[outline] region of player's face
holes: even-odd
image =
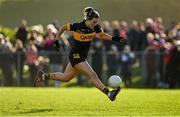
[[[94,28],[97,24],[98,24],[99,20],[98,18],[94,18],[91,20],[89,20],[89,23],[90,27]]]

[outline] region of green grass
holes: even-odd
[[[41,115],[45,116],[52,115],[84,115],[88,116],[103,115],[101,116],[110,115],[159,115],[172,116],[176,115],[176,116],[180,115],[180,90],[147,89],[122,89],[122,91],[115,102],[110,102],[105,95],[100,92],[94,88],[0,88],[0,116],[11,115]]]

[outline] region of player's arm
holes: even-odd
[[[122,37],[118,36],[112,36],[104,32],[100,25],[97,25],[95,29],[96,31],[96,33],[100,39],[112,41],[114,41],[120,42],[124,39]]]
[[[60,27],[55,39],[56,39],[55,42],[55,47],[57,51],[61,50],[62,48],[64,51],[64,47],[63,42],[64,42],[66,46],[70,48],[71,46],[69,42],[66,37],[65,38],[64,32],[68,30],[68,24],[63,25],[62,27]]]
[[[112,41],[112,36],[106,33],[102,32],[101,32],[97,34],[100,39]]]
[[[118,36],[112,36],[106,33],[102,32],[98,33],[99,38],[104,40],[115,41],[120,42],[124,39],[122,37]]]
[[[60,27],[58,32],[56,36],[56,39],[62,39],[60,38],[65,37],[61,35],[67,30],[67,25],[62,25],[64,26]]]

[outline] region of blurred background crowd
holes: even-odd
[[[180,87],[180,22],[169,22],[169,25],[165,27],[163,24],[163,20],[160,16],[156,18],[148,18],[143,22],[134,20],[130,23],[121,20],[105,21],[101,21],[100,23],[104,31],[105,32],[114,36],[119,35],[127,40],[121,43],[105,41],[95,37],[90,50],[88,60],[93,68],[97,73],[100,79],[106,84],[109,76],[116,74],[120,75],[124,82],[124,87],[130,87],[171,88],[175,88]],[[28,24],[26,20],[22,20],[21,25],[13,30],[15,32],[13,41],[9,41],[12,39],[0,28],[0,86],[31,86],[34,78],[38,70],[43,70],[47,72],[54,72],[63,71],[68,62],[68,48],[61,52],[56,52],[53,46],[54,40],[60,25],[56,22],[51,23],[46,26],[40,25],[42,24],[32,25]],[[76,84],[79,85],[90,84],[88,80],[85,76],[80,74],[77,78]],[[51,86],[53,85],[58,87],[62,84],[58,81],[53,82],[45,81],[45,86]],[[71,44],[72,37],[72,33],[68,32],[64,34],[65,36]]]

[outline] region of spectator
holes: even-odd
[[[16,38],[21,40],[24,46],[26,46],[27,42],[27,37],[28,33],[27,28],[27,21],[26,20],[22,20],[21,25],[18,29],[16,33]]]
[[[128,34],[128,38],[130,46],[132,51],[138,51],[140,47],[142,44],[138,42],[140,42],[140,33],[139,29],[138,22],[134,20],[132,23],[132,25],[129,30]]]
[[[17,74],[17,75],[19,79],[19,85],[23,85],[23,70],[25,59],[25,47],[24,49],[22,41],[18,39],[18,41],[17,39],[15,45],[14,60],[13,58],[14,61]]]
[[[177,30],[176,36],[176,40],[180,40],[180,21],[179,24],[176,26]]]
[[[0,34],[0,56],[1,54],[0,61],[0,66],[2,69],[4,84],[6,86],[12,86],[13,84],[13,79],[12,75],[13,71],[12,56],[12,45],[7,37],[4,37],[4,35]]]
[[[154,22],[153,19],[149,18],[147,18],[146,21],[146,33],[150,33],[155,34],[154,26]]]
[[[157,85],[157,63],[158,65],[157,60],[158,60],[157,57],[157,51],[155,47],[156,41],[154,39],[154,35],[152,33],[148,33],[147,36],[148,44],[149,44],[145,51],[145,57],[147,74],[146,85],[150,87],[156,87]]]
[[[135,19],[132,23],[132,25],[128,33],[128,37],[130,45],[132,51],[136,52],[136,54],[138,61],[139,62],[141,67],[143,67],[143,62],[145,61],[142,61],[143,53],[144,50],[147,46],[147,42],[145,28],[144,24],[141,22],[138,23]]]
[[[126,88],[127,87],[131,86],[132,82],[131,78],[132,74],[132,69],[131,69],[133,62],[134,64],[135,57],[134,53],[131,52],[129,45],[126,45],[124,48],[123,52],[121,53],[119,57],[119,61],[121,66],[121,74],[125,83]]]
[[[172,44],[173,43],[167,42],[164,44],[165,50],[165,54],[163,60],[165,68],[164,79],[164,83],[168,83],[169,69],[170,71],[169,64],[171,59],[172,51],[174,47]]]
[[[141,51],[140,52],[144,51],[144,50],[148,45],[147,38],[146,40],[146,35],[147,35],[145,31],[145,26],[143,22],[139,22],[138,24],[139,28],[139,37],[138,35],[139,39],[139,42],[138,40],[139,44],[137,47],[137,51]]]
[[[128,28],[127,23],[126,21],[121,21],[120,24],[119,35],[125,39],[127,38],[127,26]]]
[[[102,78],[103,63],[103,44],[100,40],[96,40],[94,43],[91,51],[92,55],[92,67],[97,74],[100,80],[103,82],[104,79],[102,79],[103,77]]]
[[[175,38],[176,38],[177,31],[176,22],[174,21],[172,21],[169,28],[166,30],[167,38],[168,36],[168,41],[173,40]]]
[[[112,34],[112,27],[111,29],[109,21],[103,21],[102,24],[103,31],[108,34]],[[105,50],[108,51],[109,51],[112,44],[113,43],[109,43],[109,41],[105,40],[103,40],[103,45],[105,46]]]
[[[154,28],[155,32],[159,34],[163,33],[164,31],[163,21],[161,17],[157,17],[155,20],[154,26],[155,24]]]
[[[43,50],[50,51],[54,51],[54,46],[53,48],[54,41],[55,35],[56,37],[57,29],[51,24],[50,23],[47,27],[47,33],[44,40],[43,40],[42,44]]]
[[[175,46],[172,50],[171,55],[171,60],[169,61],[168,68],[169,66],[168,73],[168,77],[169,87],[171,88],[175,88],[177,85],[179,88],[180,84],[180,40],[176,41],[175,42]]]
[[[147,35],[145,31],[145,26],[143,22],[139,22],[138,24],[139,30],[138,36],[137,37],[139,38],[136,43],[139,43],[137,44],[136,45],[136,56],[139,61],[138,61],[140,65],[142,71],[144,71],[145,67],[144,69],[144,64],[145,62],[143,58],[144,58],[144,53],[143,53],[146,48],[147,48],[148,44],[146,37]],[[145,74],[146,73],[142,73],[143,77]]]
[[[127,23],[125,21],[121,21],[120,24],[118,20],[114,20],[112,23],[112,35],[117,36],[123,37],[125,40],[127,37]],[[122,51],[124,46],[126,45],[126,41],[120,43],[114,42],[112,42],[112,44],[117,46],[118,50],[118,51]]]
[[[37,67],[35,63],[37,62],[37,53],[38,51],[35,45],[35,44],[34,40],[30,39],[29,42],[29,44],[26,51],[26,60],[29,67],[30,73],[30,80],[32,85],[34,79],[36,75],[37,69]]]
[[[38,50],[41,50],[43,39],[43,37],[41,33],[42,33],[43,29],[41,25],[35,25],[35,27],[34,25],[32,29],[33,31],[31,36],[33,36],[29,38],[34,38],[34,39],[35,43],[34,41],[36,47],[37,47]]]
[[[114,36],[119,36],[119,34],[120,24],[118,20],[114,20],[113,22],[112,20],[112,32]]]
[[[117,60],[118,56],[118,49],[116,45],[111,45],[111,47],[109,51],[107,53],[107,59],[106,57],[107,61],[108,75],[109,76],[116,74],[117,74],[118,66],[118,58]]]

